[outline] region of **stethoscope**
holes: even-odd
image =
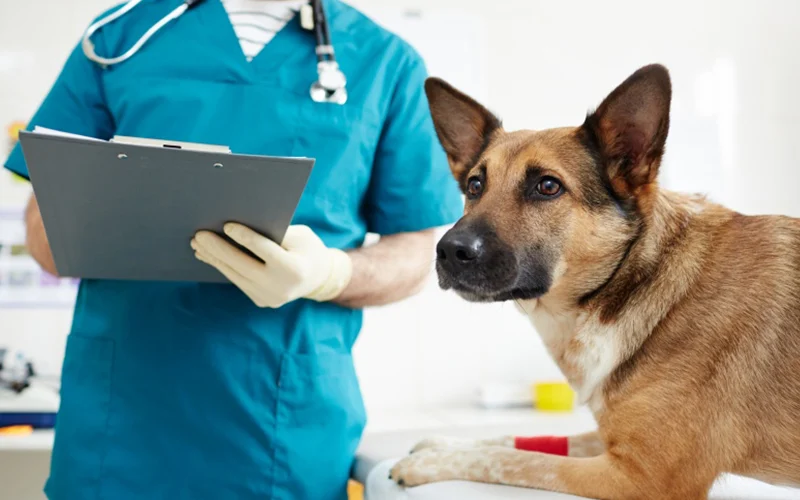
[[[336,61],[322,0],[311,0],[311,4],[303,6],[300,11],[300,21],[303,28],[315,32],[318,80],[311,85],[310,96],[316,102],[324,102],[342,105],[347,102],[346,78]],[[130,0],[123,7],[93,23],[84,34],[82,41],[82,48],[87,58],[105,67],[120,63],[135,55],[149,39],[164,26],[190,9],[202,3],[205,0],[187,0],[156,23],[132,46],[125,52],[117,57],[105,58],[97,55],[90,37],[104,26],[118,19],[133,9],[143,0]]]

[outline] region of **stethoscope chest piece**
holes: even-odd
[[[319,82],[314,82],[311,87],[310,94],[313,101],[321,103],[331,103],[343,105],[347,102],[347,92],[345,88],[341,88],[333,91],[331,91],[321,86]]]
[[[333,103],[341,105],[345,104],[347,100],[346,81],[345,75],[339,68],[337,62],[329,60],[327,61],[321,61],[317,63],[318,80],[311,85],[310,94],[313,101],[323,103]]]

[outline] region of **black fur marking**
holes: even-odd
[[[606,280],[599,286],[593,290],[585,294],[579,298],[578,303],[581,306],[585,306],[590,301],[601,293],[611,283],[627,260],[633,248],[641,237],[644,231],[644,227],[640,225],[635,235],[629,242],[625,251],[612,272]]]
[[[523,202],[530,200],[530,195],[535,189],[538,183],[545,174],[545,170],[538,165],[532,164],[527,167],[525,177],[521,185],[521,195]]]

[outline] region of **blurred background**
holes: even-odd
[[[356,0],[349,2],[406,39],[425,57],[431,74],[444,77],[500,115],[508,129],[576,125],[614,87],[641,65],[661,61],[672,73],[674,93],[671,130],[660,182],[673,189],[706,193],[713,199],[745,213],[778,213],[800,216],[800,169],[798,165],[800,122],[800,2],[793,0],[674,0],[670,2],[642,0],[493,0]],[[510,304],[471,305],[438,290],[433,273],[425,290],[416,297],[391,306],[369,310],[354,353],[373,432],[446,422],[441,409],[474,407],[481,387],[525,388],[535,381],[561,379],[532,327]],[[66,57],[91,19],[116,2],[107,0],[0,2],[0,157],[4,158],[13,143],[11,129],[28,120],[50,87]],[[75,283],[43,276],[22,251],[21,210],[31,187],[0,170],[0,346],[23,352],[42,374],[58,375],[70,322]]]

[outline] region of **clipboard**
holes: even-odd
[[[197,260],[189,242],[198,230],[211,230],[225,238],[222,228],[226,222],[240,222],[276,242],[281,242],[297,208],[315,161],[309,158],[274,157],[234,154],[210,146],[126,138],[106,141],[60,133],[20,132],[19,138],[59,276],[86,279],[169,281],[227,283],[227,279],[214,268]]]

